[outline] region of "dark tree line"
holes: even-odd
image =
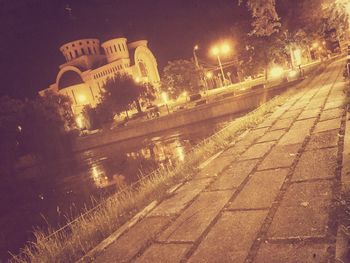
[[[10,98],[6,96],[0,98],[0,167],[1,174],[9,175],[14,173],[16,164],[18,164],[20,157],[29,156],[37,162],[52,160],[61,157],[71,151],[71,145],[74,135],[75,121],[71,109],[71,103],[69,97],[48,92],[43,97],[39,96],[34,99],[19,100]]]

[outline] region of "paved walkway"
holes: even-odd
[[[239,262],[271,263],[276,262],[292,263],[309,262],[331,262],[335,255],[335,244],[336,228],[331,211],[334,195],[339,186],[345,115],[343,107],[346,97],[344,92],[345,84],[342,79],[343,62],[336,62],[328,66],[324,73],[317,77],[303,89],[281,106],[260,125],[219,156],[193,178],[177,189],[174,195],[165,200],[97,257],[94,262],[133,262],[142,263],[208,262],[212,263]]]

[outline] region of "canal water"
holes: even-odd
[[[23,169],[13,178],[0,184],[0,262],[9,257],[8,251],[16,254],[26,241],[31,240],[33,228],[45,227],[49,224],[54,226],[63,225],[67,218],[73,218],[85,208],[92,207],[100,199],[116,192],[123,187],[137,180],[141,176],[147,174],[159,166],[179,160],[185,161],[187,152],[194,146],[220,129],[238,116],[232,115],[169,130],[161,133],[128,140],[77,153],[46,166],[39,166]]]

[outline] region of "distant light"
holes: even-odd
[[[272,68],[271,69],[269,73],[269,76],[273,78],[278,78],[282,77],[284,73],[284,69],[283,68],[279,66],[276,66]]]
[[[166,92],[162,92],[161,95],[164,102],[165,103],[169,102],[168,101],[168,94]]]
[[[80,95],[78,96],[78,100],[80,103],[84,103],[86,100],[86,96],[84,95]]]
[[[181,94],[185,97],[187,97],[188,93],[185,91]]]
[[[314,42],[312,45],[312,48],[316,49],[319,45],[318,42]]]
[[[17,128],[20,133],[22,131],[22,127],[19,125],[18,124]]]
[[[194,50],[198,50],[199,48],[198,44],[197,46],[196,44],[194,47]]]
[[[211,53],[216,56],[219,55],[220,51],[220,49],[216,46],[211,49]]]
[[[303,61],[301,61],[302,59],[302,53],[300,49],[297,49],[293,51],[294,56],[295,60],[295,65],[299,66],[299,65],[303,64],[301,62]]]
[[[227,43],[224,43],[221,47],[221,53],[225,54],[229,53],[231,48],[230,47]]]
[[[135,80],[136,83],[140,83],[140,77],[136,77]]]
[[[288,77],[292,78],[297,76],[298,72],[295,70],[291,70],[290,72],[289,70]]]
[[[77,126],[80,128],[83,128],[84,127],[83,122],[83,120],[81,116],[78,116],[76,119]]]
[[[211,72],[207,72],[206,75],[207,78],[210,79],[213,77],[213,73]]]

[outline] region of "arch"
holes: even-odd
[[[84,82],[81,76],[82,72],[77,68],[72,66],[67,66],[60,70],[57,76],[56,80],[56,84],[58,88],[58,90],[74,85],[84,83]]]
[[[134,59],[136,67],[137,65],[138,71],[140,76],[145,77],[145,73],[151,83],[158,83],[160,80],[158,71],[157,67],[157,63],[155,58],[151,51],[146,47],[144,46],[140,46],[135,49]]]

